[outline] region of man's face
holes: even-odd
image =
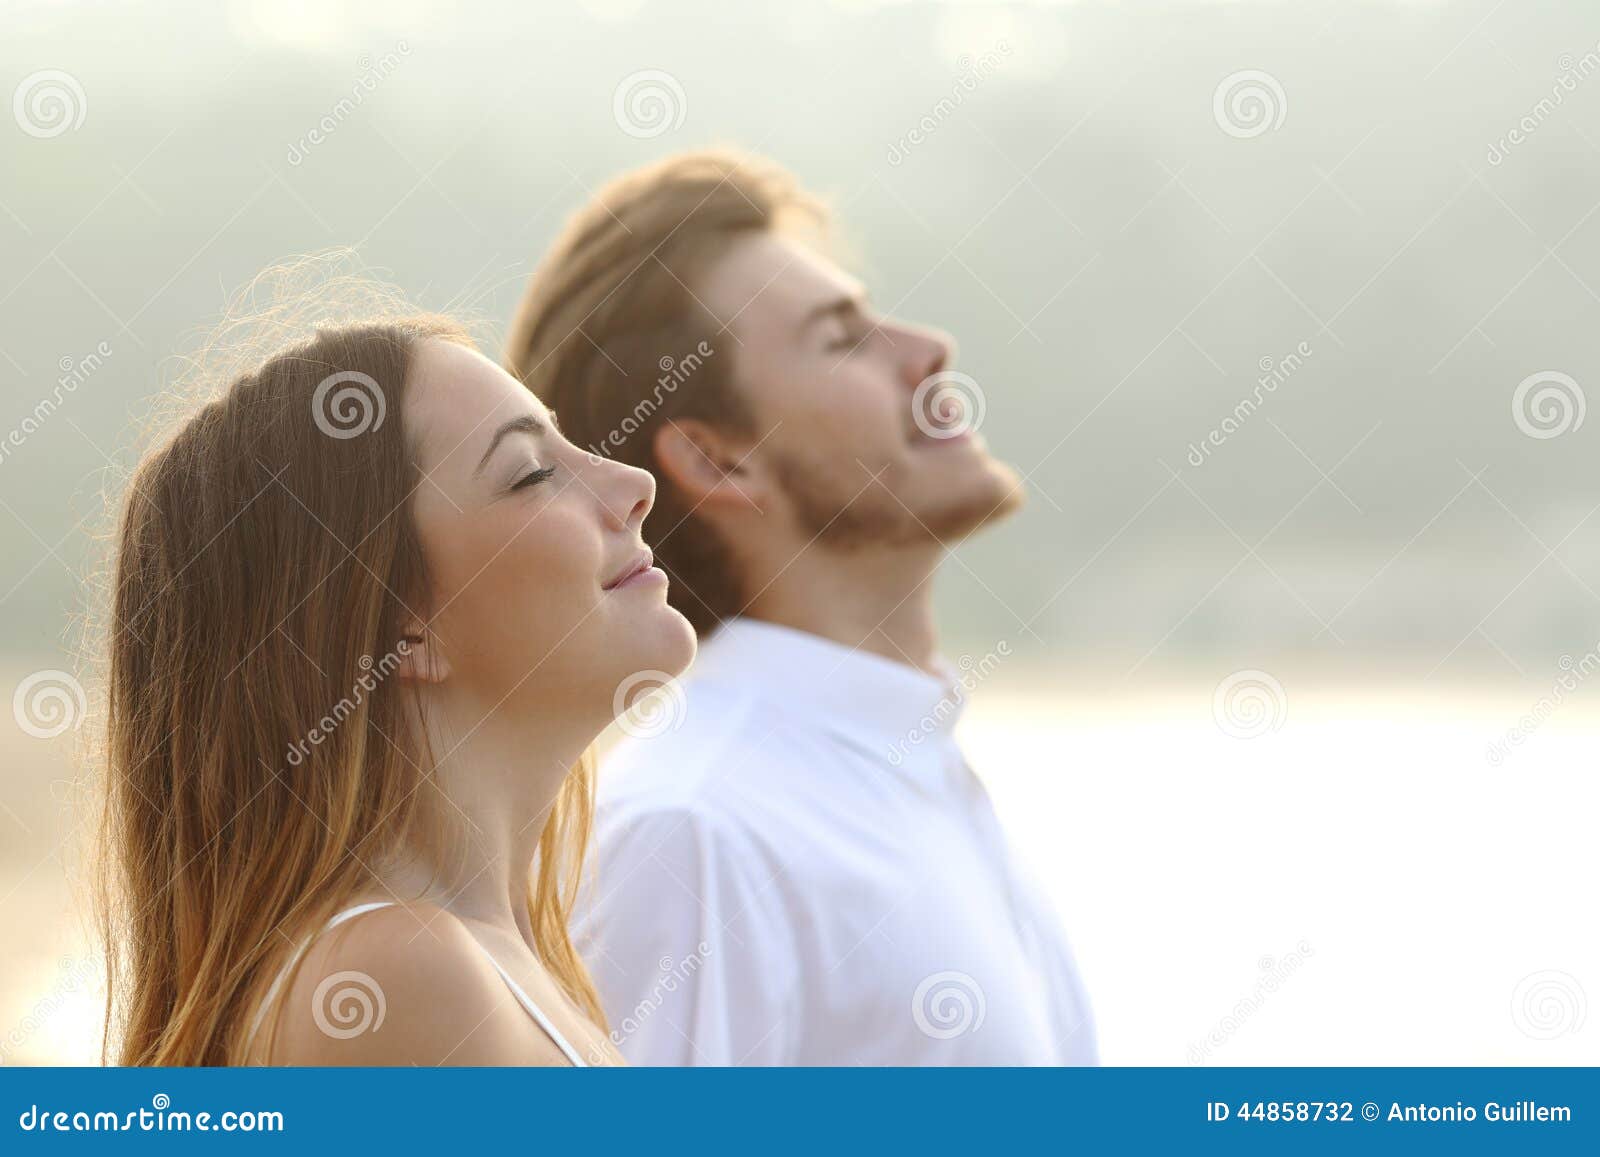
[[[800,535],[834,546],[953,541],[1020,506],[1024,494],[1014,471],[993,458],[972,422],[981,416],[982,400],[961,383],[944,377],[954,357],[954,341],[944,333],[875,315],[859,283],[802,241],[764,231],[744,237],[706,274],[698,296],[735,339],[719,343],[732,357],[734,383],[756,417],[758,444],[748,459],[772,473]]]

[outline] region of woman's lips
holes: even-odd
[[[631,585],[643,581],[665,580],[665,574],[653,565],[653,556],[650,551],[644,550],[628,568],[610,582],[604,585],[602,589],[608,591]]]
[[[633,573],[611,588],[613,590],[630,588],[639,586],[659,584],[665,586],[668,580],[664,571],[652,565]]]

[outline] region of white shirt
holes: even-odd
[[[614,751],[601,772],[593,871],[583,890],[575,931],[622,1052],[631,1063],[657,1065],[1047,1065],[1096,1063],[1095,1030],[1069,948],[1045,899],[1019,869],[996,822],[987,794],[964,760],[950,731],[961,707],[962,689],[903,664],[787,628],[741,618],[721,626],[703,646],[691,671]]]

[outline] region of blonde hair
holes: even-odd
[[[675,155],[614,179],[570,219],[535,273],[509,328],[504,364],[559,414],[563,430],[574,443],[651,471],[658,479],[657,499],[643,532],[672,581],[667,598],[703,634],[742,609],[744,593],[724,545],[659,469],[653,434],[666,421],[695,417],[738,433],[751,433],[754,421],[731,376],[731,355],[705,354],[720,344],[720,323],[700,306],[691,287],[741,236],[768,230],[820,231],[829,218],[821,201],[801,190],[793,175],[770,161],[728,150],[706,150]],[[664,380],[661,371],[693,357],[693,375]]]
[[[252,1043],[252,1021],[278,974],[340,905],[373,883],[372,864],[404,846],[424,849],[437,865],[446,846],[443,802],[421,734],[415,697],[388,674],[405,648],[406,602],[425,598],[428,571],[408,510],[418,468],[399,414],[413,355],[426,339],[472,343],[464,327],[447,317],[405,312],[390,292],[349,278],[328,279],[312,268],[318,292],[276,312],[265,325],[271,351],[218,378],[202,364],[197,373],[209,399],[183,405],[181,425],[143,457],[129,481],[114,534],[99,649],[104,665],[104,719],[94,766],[103,779],[98,890],[110,996],[105,1025],[105,1055],[127,1065],[236,1065],[270,1054],[270,1038]],[[542,832],[526,899],[540,959],[575,1003],[603,1026],[599,1000],[566,930],[593,814],[593,762],[587,755],[564,783]],[[326,314],[352,293],[377,309],[332,323]],[[278,274],[279,289],[305,279],[304,268]],[[358,436],[327,432],[364,421]]]

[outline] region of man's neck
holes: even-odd
[[[922,549],[862,550],[844,554],[812,548],[803,552],[745,607],[745,617],[793,628],[933,673],[938,643],[932,608],[932,579],[944,551],[935,544]]]

